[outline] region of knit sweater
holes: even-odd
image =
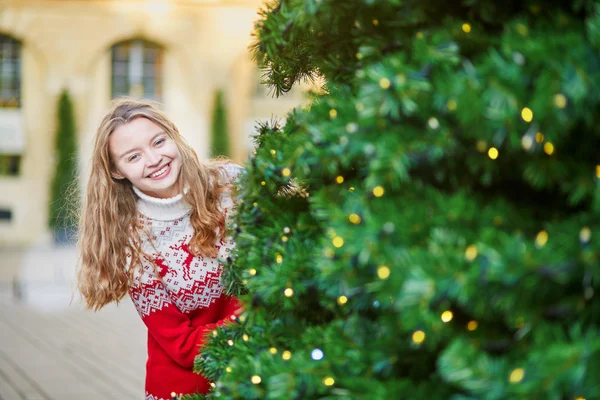
[[[214,258],[191,255],[188,245],[194,231],[190,221],[191,206],[185,202],[181,193],[173,198],[161,199],[150,197],[134,187],[138,200],[139,221],[143,231],[150,231],[150,240],[141,233],[142,249],[150,258],[142,257],[142,265],[135,270],[130,296],[140,316],[148,329],[145,396],[145,400],[170,400],[172,391],[178,394],[195,393],[208,393],[211,384],[200,375],[193,373],[193,363],[206,334],[230,319],[239,309],[239,302],[234,298],[224,295],[220,280],[222,268],[221,261],[227,258],[234,245],[230,237],[217,238],[218,257]],[[219,207],[228,222],[234,206],[230,189],[222,192]],[[224,170],[220,179],[221,183],[232,183],[243,169],[235,164],[223,164]]]

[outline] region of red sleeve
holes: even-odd
[[[170,357],[184,368],[191,368],[207,333],[230,320],[232,315],[235,315],[239,308],[237,299],[227,296],[222,296],[205,309],[200,310],[198,315],[194,317],[194,322],[188,315],[181,312],[172,301],[161,281],[153,279],[152,283],[145,283],[130,290],[130,294],[134,304],[149,332]],[[202,320],[217,322],[202,323]]]

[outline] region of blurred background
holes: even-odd
[[[276,100],[261,83],[261,73],[251,58],[252,30],[262,1],[247,0],[8,0],[0,2],[0,307],[0,399],[142,399],[145,355],[145,329],[131,304],[114,305],[97,313],[83,310],[75,293],[74,276],[77,255],[70,237],[72,227],[61,214],[69,205],[64,192],[76,175],[84,187],[94,132],[112,98],[125,94],[158,100],[202,159],[222,153],[242,164],[253,147],[252,137],[257,121],[280,121],[290,109],[305,103],[310,85],[300,86]]]

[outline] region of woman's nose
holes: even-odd
[[[158,152],[151,150],[150,150],[146,156],[147,158],[147,162],[148,166],[155,166],[159,164],[162,158]]]

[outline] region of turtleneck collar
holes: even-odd
[[[134,191],[138,197],[137,204],[138,211],[147,217],[155,220],[166,221],[171,221],[183,217],[191,211],[192,206],[185,202],[181,193],[171,198],[157,198],[149,196],[136,187],[132,186]],[[185,188],[183,192],[188,192]]]

